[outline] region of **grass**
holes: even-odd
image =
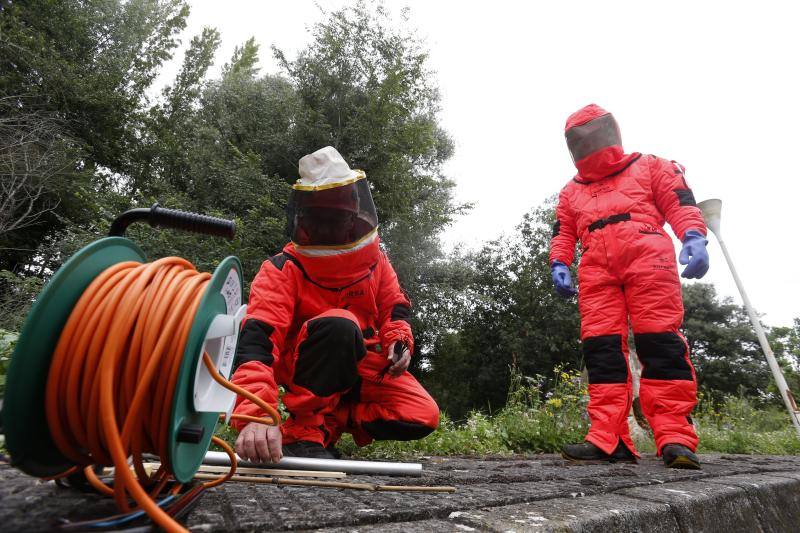
[[[781,406],[772,406],[758,409],[748,398],[731,396],[724,399],[722,406],[714,407],[711,403],[701,402],[696,415],[700,443],[699,452],[707,452],[783,455],[800,455],[800,440],[785,409]]]
[[[353,458],[376,459],[396,459],[432,455],[497,455],[530,452],[557,451],[564,444],[581,440],[589,426],[585,416],[586,390],[580,383],[579,373],[564,372],[557,368],[552,377],[528,378],[517,374],[512,377],[512,382],[506,407],[492,417],[475,411],[467,419],[458,424],[442,413],[438,428],[426,438],[418,441],[381,441],[362,448],[357,447],[349,435],[345,435],[336,446],[345,454]],[[228,430],[217,430],[230,441],[233,434]],[[548,383],[552,385],[549,393],[542,394],[543,386]]]
[[[581,440],[589,426],[585,415],[586,393],[585,386],[581,385],[579,373],[556,369],[551,377],[530,378],[517,374],[513,374],[507,405],[493,417],[474,411],[463,423],[455,423],[443,413],[438,428],[426,438],[418,441],[380,441],[363,448],[357,448],[350,438],[343,438],[337,446],[345,454],[355,458],[374,459],[397,459],[428,455],[497,455],[519,453],[554,452],[560,449],[564,444]],[[552,385],[548,394],[541,394],[548,381]]]
[[[565,443],[581,441],[589,428],[585,412],[588,396],[585,386],[580,383],[579,374],[556,369],[552,376],[529,378],[516,374],[512,379],[507,405],[493,416],[474,411],[466,420],[456,423],[443,413],[438,428],[426,438],[418,441],[381,441],[362,448],[357,447],[348,434],[336,445],[344,454],[352,458],[383,460],[401,460],[434,455],[508,455],[518,453],[557,453]],[[700,452],[782,455],[800,455],[800,441],[785,411],[776,406],[758,408],[745,397],[727,397],[720,403],[705,401],[701,398],[701,402],[693,415],[700,439]],[[653,438],[642,429],[633,433],[639,451],[654,452]],[[227,429],[225,436],[232,442],[235,433]]]

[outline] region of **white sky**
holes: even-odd
[[[445,170],[457,183],[457,200],[477,202],[476,208],[444,233],[447,245],[474,245],[512,231],[524,213],[558,191],[575,173],[563,139],[563,125],[568,114],[592,101],[611,111],[620,123],[625,148],[677,160],[687,168],[687,178],[698,200],[713,197],[724,199],[722,231],[750,297],[769,325],[789,325],[793,317],[800,317],[800,279],[795,274],[800,254],[789,238],[800,226],[797,214],[800,171],[793,161],[800,142],[795,128],[800,122],[798,59],[800,35],[796,28],[799,11],[791,2],[592,2],[516,2],[496,0],[489,2],[410,0],[386,3],[397,12],[403,5],[411,8],[411,23],[426,39],[442,95],[442,124],[455,140],[457,150]],[[194,0],[183,44],[207,25],[219,29],[222,41],[213,76],[237,46],[253,35],[261,46],[261,72],[277,71],[268,47],[275,43],[292,57],[311,40],[306,28],[323,17],[313,1]],[[721,294],[740,300],[716,240],[711,239],[711,270],[704,280],[715,284]],[[169,83],[182,59],[180,51],[156,84]],[[317,2],[328,10],[347,3],[339,0]]]

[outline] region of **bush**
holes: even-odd
[[[432,434],[423,439],[415,441],[377,441],[363,448],[357,448],[350,435],[345,435],[336,446],[343,454],[355,458],[382,460],[408,458],[433,455],[486,455],[509,454],[512,450],[508,448],[492,419],[479,412],[473,412],[463,424],[457,425],[443,413],[438,427]]]
[[[16,333],[0,329],[0,397],[4,396],[6,375],[12,354],[18,338],[18,334]]]
[[[728,396],[723,399],[719,407],[715,407],[712,402],[701,402],[697,411],[696,418],[700,440],[699,451],[704,452],[759,454],[800,454],[800,440],[787,412],[782,407],[770,406],[760,409],[754,406],[753,401],[745,397]]]
[[[456,423],[443,413],[438,428],[426,438],[416,441],[379,441],[362,448],[356,446],[350,435],[345,435],[336,446],[347,456],[360,459],[399,460],[435,455],[498,455],[518,453],[558,453],[564,444],[582,441],[588,430],[588,418],[585,412],[588,395],[578,372],[568,372],[556,367],[552,377],[538,376],[531,378],[512,371],[507,405],[493,417],[474,410],[462,423]],[[800,441],[785,411],[777,407],[758,408],[750,398],[729,396],[713,401],[702,396],[694,417],[700,439],[700,453],[800,454]],[[634,427],[634,439],[640,452],[655,452],[652,435]],[[219,430],[229,442],[235,441],[235,431]]]
[[[567,372],[557,367],[551,379],[541,376],[530,378],[512,370],[511,383],[506,406],[493,417],[479,412],[472,412],[463,424],[456,424],[442,413],[439,426],[432,434],[422,440],[405,442],[393,441],[376,442],[364,448],[357,448],[348,435],[337,445],[344,454],[357,458],[390,459],[427,455],[473,455],[506,454],[526,452],[542,453],[557,452],[565,443],[581,441],[587,431],[588,423],[585,412],[587,394],[578,372]]]
[[[0,270],[0,330],[19,331],[23,324],[31,307],[44,284],[41,278],[32,276],[26,277],[18,275],[6,270]]]
[[[540,375],[533,379],[512,372],[510,391],[506,406],[494,419],[508,447],[516,452],[555,452],[560,450],[564,444],[581,441],[588,430],[588,419],[585,413],[586,402],[588,397],[586,387],[581,384],[580,373],[575,371],[568,372],[556,367],[552,380]],[[545,395],[541,392],[546,389],[550,389]]]

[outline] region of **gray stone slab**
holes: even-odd
[[[730,485],[723,485],[701,481],[671,483],[655,486],[638,487],[620,490],[618,494],[650,502],[667,503],[672,509],[679,526],[683,532],[726,533],[736,531],[759,532],[763,530],[744,489]]]
[[[780,477],[770,474],[746,475],[731,476],[713,479],[707,482],[728,486],[734,486],[744,489],[748,496],[758,520],[765,531],[776,532],[786,532],[800,529],[800,473],[796,473],[796,480],[789,477]]]
[[[93,493],[87,493],[57,486],[54,481],[44,482],[24,475],[14,469],[3,465],[0,469],[0,530],[5,532],[16,531],[36,532],[41,531],[51,531],[63,519],[78,521],[104,517],[119,513],[112,499]]]
[[[793,471],[789,471],[771,472],[771,474],[777,477],[793,479],[800,480],[800,468],[796,469],[798,470]]]
[[[452,513],[449,518],[454,524],[462,523],[481,531],[516,532],[532,531],[541,532],[557,532],[604,533],[612,532],[625,533],[672,533],[680,531],[676,520],[667,504],[642,501],[615,494],[606,494],[577,498],[548,500],[517,505],[489,508]]]
[[[402,485],[451,485],[458,488],[455,494],[431,494],[391,492],[375,492],[309,487],[283,487],[229,482],[207,492],[184,521],[193,531],[270,531],[330,528],[343,531],[395,527],[399,530],[439,531],[439,526],[458,529],[476,526],[446,518],[453,512],[521,505],[559,505],[562,500],[579,501],[625,490],[686,483],[692,485],[729,476],[765,473],[791,481],[793,473],[800,472],[800,457],[732,456],[709,454],[701,456],[705,469],[698,471],[664,469],[661,460],[647,453],[638,465],[572,465],[554,454],[544,455],[489,457],[433,457],[418,459],[424,466],[422,478],[349,476],[346,481]],[[108,516],[117,512],[111,500],[94,494],[56,487],[54,483],[42,483],[0,463],[0,523],[3,531],[47,531],[61,518],[79,520]],[[640,500],[645,507],[666,502]],[[747,488],[733,486],[744,494]]]
[[[309,532],[340,533],[416,533],[451,532],[475,531],[475,528],[461,524],[455,524],[446,520],[422,520],[411,522],[386,523],[336,528],[332,528],[305,530]]]
[[[708,459],[719,465],[727,464],[735,468],[754,468],[759,471],[764,472],[770,472],[800,470],[800,456],[778,456],[756,455],[732,454],[715,454]]]
[[[459,485],[456,494],[426,494],[406,492],[375,492],[333,489],[286,487],[229,483],[220,488],[209,491],[189,518],[187,525],[210,531],[249,531],[262,525],[272,530],[294,530],[324,527],[368,525],[373,523],[423,520],[446,516],[451,512],[463,509],[506,505],[528,501],[578,497],[599,492],[596,487],[584,487],[579,482],[567,480],[555,480],[519,483]],[[217,516],[225,516],[225,521],[218,520]]]

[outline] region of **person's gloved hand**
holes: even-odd
[[[698,230],[690,230],[686,232],[683,241],[683,246],[679,256],[679,262],[683,265],[688,265],[683,271],[681,275],[683,278],[694,279],[700,279],[706,274],[709,268],[709,257],[706,248],[708,241]]]
[[[571,275],[568,267],[563,263],[559,261],[554,261],[551,266],[552,279],[557,293],[561,296],[567,298],[571,297],[577,294],[577,290],[572,285]]]

